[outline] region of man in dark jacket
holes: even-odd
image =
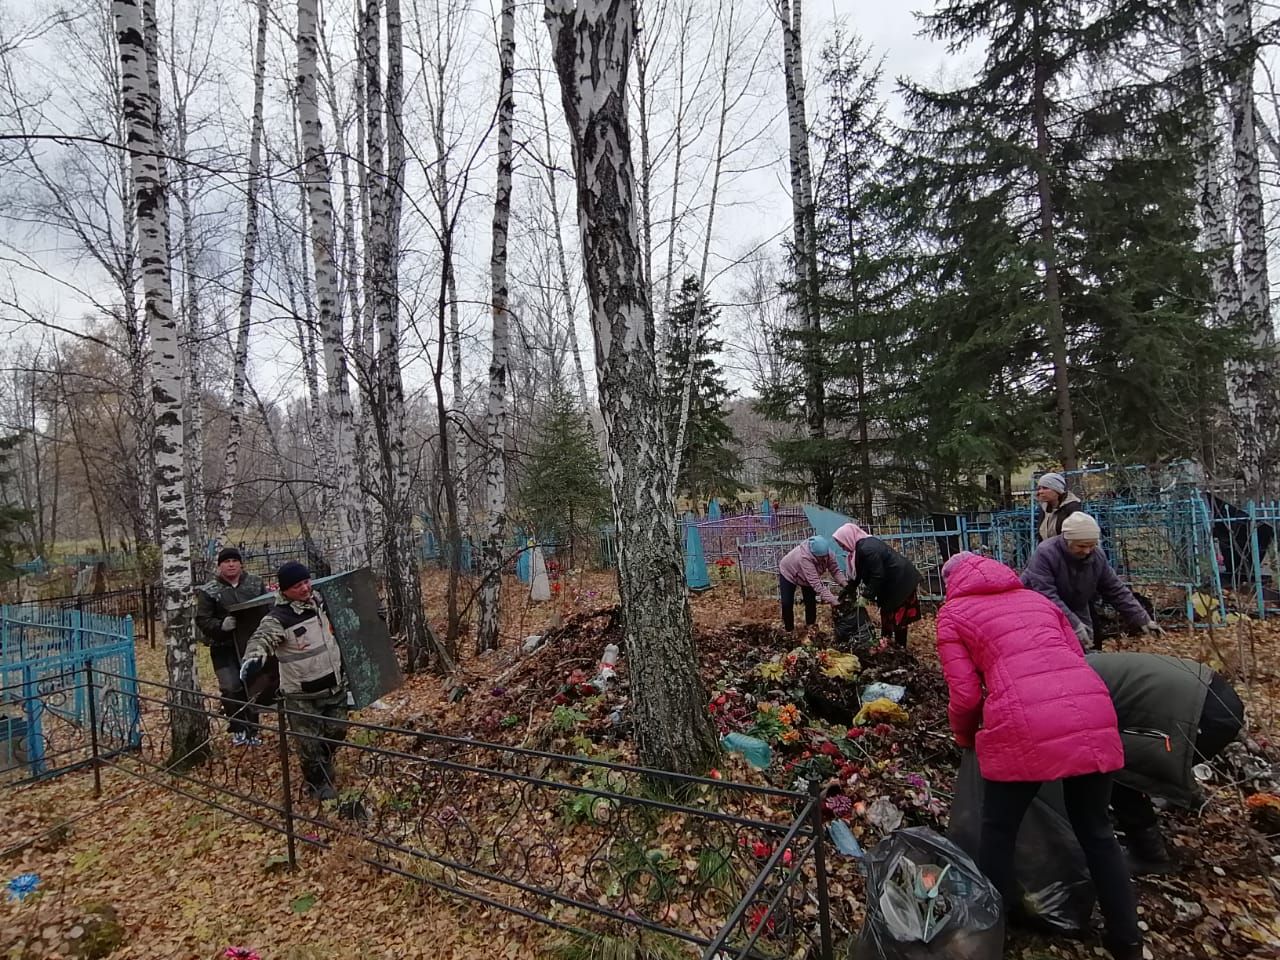
[[[1089,514],[1074,512],[1064,521],[1061,535],[1048,540],[1037,547],[1022,577],[1023,585],[1049,598],[1064,612],[1084,647],[1100,648],[1090,606],[1098,598],[1111,604],[1132,628],[1155,634],[1163,632],[1112,569],[1099,546],[1101,531],[1096,521]]]
[[[1205,798],[1191,768],[1216,756],[1239,734],[1244,722],[1244,705],[1229,683],[1209,667],[1192,660],[1147,653],[1093,653],[1086,659],[1107,685],[1115,706],[1125,752],[1125,767],[1115,775],[1111,806],[1125,838],[1133,873],[1166,873],[1173,868],[1150,797],[1156,796],[1185,807],[1198,808]]]
[[[209,644],[211,661],[220,690],[222,713],[227,717],[234,745],[256,745],[260,743],[257,733],[258,711],[239,675],[244,642],[237,640],[236,619],[229,608],[260,596],[267,591],[262,579],[244,571],[240,552],[235,547],[224,547],[217,556],[217,572],[214,578],[196,589],[196,624],[205,643]]]

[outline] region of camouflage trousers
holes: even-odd
[[[349,712],[345,693],[318,699],[300,699],[286,696],[285,705],[290,712],[289,723],[293,745],[298,754],[304,778],[309,791],[313,794],[326,787],[332,790],[335,786],[333,756],[340,744],[348,735],[347,717]]]

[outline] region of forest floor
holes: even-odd
[[[297,872],[282,871],[283,837],[166,790],[107,769],[101,800],[94,801],[87,773],[3,793],[0,852],[40,833],[41,839],[0,864],[0,883],[25,872],[40,876],[37,894],[0,904],[0,958],[7,960],[70,957],[223,959],[229,947],[250,947],[261,960],[307,960],[338,957],[541,957],[555,954],[563,935],[508,913],[480,907],[362,864],[351,848],[306,849]],[[946,690],[937,668],[931,617],[913,627],[910,654],[864,651],[857,679],[840,677],[850,666],[832,653],[830,629],[819,627],[803,643],[778,629],[774,602],[740,599],[735,580],[693,599],[697,648],[719,728],[767,735],[777,759],[763,772],[729,756],[718,771],[725,779],[790,788],[798,778],[837,781],[842,800],[828,812],[845,819],[864,848],[883,836],[866,809],[882,797],[904,814],[904,824],[946,828],[958,759],[946,725]],[[498,743],[635,760],[630,740],[615,718],[628,690],[625,656],[616,683],[602,697],[581,694],[607,642],[620,639],[610,614],[618,600],[611,573],[565,578],[549,605],[509,604],[501,649],[482,657],[465,650],[462,669],[453,681],[414,675],[367,721],[461,735]],[[1250,784],[1220,776],[1206,786],[1211,800],[1202,813],[1171,811],[1161,815],[1180,867],[1177,875],[1137,881],[1152,958],[1280,958],[1280,826],[1246,804]],[[1171,632],[1158,650],[1208,661],[1233,679],[1250,708],[1250,736],[1260,755],[1275,762],[1280,741],[1280,625],[1246,622],[1217,629]],[[905,713],[852,729],[840,714],[869,679],[903,684]],[[833,912],[844,940],[862,921],[863,881],[852,858],[830,857]],[[1098,956],[1092,944],[1012,935],[1004,955],[1029,960]],[[163,651],[139,648],[143,677],[163,678]],[[442,611],[443,581],[432,575],[426,584],[429,610]],[[532,634],[546,637],[534,654],[522,654],[521,642]],[[1123,638],[1110,648],[1142,649],[1147,642]],[[232,750],[221,734],[215,750]]]

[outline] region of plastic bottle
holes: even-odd
[[[615,668],[619,654],[619,647],[613,643],[609,643],[605,648],[600,661],[598,675],[591,681],[598,691],[604,692],[609,680],[615,677]]]

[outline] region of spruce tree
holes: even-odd
[[[713,335],[721,310],[710,302],[693,275],[686,276],[666,320],[666,351],[661,375],[669,443],[677,444],[687,396],[687,416],[679,458],[678,493],[697,499],[735,495],[741,488],[735,476],[742,462],[734,449],[734,435],[726,420],[725,404],[732,394],[725,381],[718,358],[724,343]]]
[[[553,386],[547,407],[539,423],[519,491],[520,512],[538,535],[564,543],[581,541],[609,516],[609,496],[599,451],[589,420],[567,389],[558,383]]]
[[[899,157],[907,206],[926,253],[919,262],[924,294],[916,305],[911,341],[922,368],[907,408],[930,412],[918,423],[957,482],[983,460],[1004,472],[1046,452],[1070,468],[1089,455],[1150,459],[1187,452],[1169,436],[1167,410],[1185,410],[1189,378],[1208,383],[1198,372],[1207,359],[1231,348],[1205,331],[1202,321],[1204,278],[1190,229],[1190,165],[1184,103],[1174,81],[1137,79],[1121,66],[1149,32],[1169,29],[1178,5],[1128,0],[1106,5],[1073,2],[953,0],[923,19],[928,32],[957,49],[983,43],[987,53],[973,83],[947,89],[906,86],[914,127]],[[1212,402],[1207,387],[1195,387],[1196,404]]]
[[[852,504],[864,516],[870,516],[876,492],[901,490],[908,467],[895,456],[893,415],[902,378],[902,291],[908,262],[891,195],[882,183],[889,151],[883,101],[879,98],[880,70],[857,40],[838,33],[822,50],[819,81],[828,107],[814,125],[814,146],[818,161],[815,234],[818,257],[817,274],[824,328],[818,341],[799,325],[783,332],[779,345],[791,375],[763,390],[758,406],[768,417],[800,426],[806,422],[806,370],[817,363],[825,392],[826,435],[820,439],[799,431],[772,444],[777,463],[776,482],[785,489],[804,491],[810,477],[830,469],[836,502]]]

